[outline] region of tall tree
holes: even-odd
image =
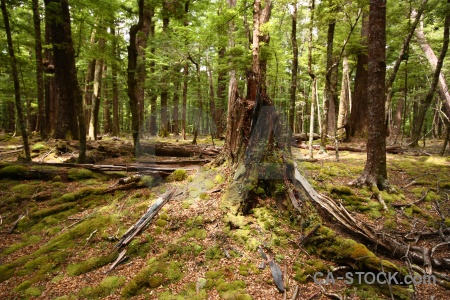
[[[385,115],[385,88],[386,66],[386,0],[370,0],[369,25],[368,49],[368,124],[367,158],[364,170],[360,177],[353,182],[355,185],[366,185],[383,189],[388,187],[386,161],[386,138]]]
[[[54,137],[56,138],[65,139],[69,136],[79,139],[79,152],[78,163],[84,163],[86,158],[86,129],[82,95],[80,90],[75,63],[75,55],[72,38],[70,14],[68,0],[45,0],[45,15],[49,20],[49,24],[52,38],[55,75],[55,80],[58,103],[58,125],[55,130]]]
[[[292,51],[293,59],[292,57],[291,78],[290,94],[289,111],[289,135],[287,145],[290,151],[291,140],[292,134],[294,131],[295,104],[296,99],[297,85],[298,61],[298,54],[297,31],[297,1],[294,1],[290,7],[291,9],[291,37]]]
[[[6,0],[1,0],[0,4],[4,22],[5,29],[7,37],[8,51],[9,55],[14,87],[15,104],[17,113],[17,116],[21,133],[24,146],[25,154],[25,159],[30,162],[31,160],[30,150],[28,140],[28,135],[24,117],[21,99],[19,79],[19,76],[17,68],[17,63],[14,51],[13,43],[12,39],[8,13],[6,6]]]
[[[39,0],[32,0],[33,20],[35,32],[35,48],[36,70],[37,94],[38,103],[38,107],[37,130],[40,133],[41,137],[46,138],[45,125],[46,120],[45,115],[45,105],[43,67],[42,44],[41,25],[39,9]]]
[[[118,83],[117,76],[118,70],[117,64],[114,59],[111,64],[112,88],[113,97],[112,104],[113,109],[112,128],[112,133],[114,136],[118,136],[120,131],[119,122],[119,98]],[[110,27],[110,31],[113,36],[112,55],[113,59],[117,57],[117,39],[115,27],[115,23]]]
[[[97,140],[99,114],[101,95],[102,80],[103,76],[104,60],[101,56],[95,60],[94,79],[93,83],[92,92],[91,108],[90,112],[91,112],[89,120],[89,140]],[[98,49],[102,56],[105,46],[105,40],[102,36],[98,40]]]
[[[362,48],[357,57],[357,62],[354,89],[354,93],[352,99],[351,111],[349,121],[349,131],[347,134],[347,139],[354,137],[363,137],[367,136],[367,116],[368,108],[367,104],[368,90],[368,72],[367,68],[368,64],[367,47],[367,41],[369,29],[368,14],[363,11],[361,33],[361,44]]]
[[[139,18],[137,24],[133,24],[130,29],[130,39],[128,47],[127,85],[128,85],[127,93],[129,98],[129,103],[131,111],[132,123],[132,135],[133,139],[134,151],[135,156],[141,155],[140,137],[139,110],[139,105],[137,93],[137,79],[136,77],[138,52],[137,47],[137,41],[136,39],[138,32],[143,28],[144,0],[138,0],[138,4]]]

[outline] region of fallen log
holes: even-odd
[[[167,192],[159,197],[152,206],[150,206],[146,213],[133,225],[125,232],[117,244],[114,246],[113,250],[121,248],[125,246],[138,234],[145,228],[146,228],[159,211],[171,198],[174,193],[174,190],[170,190],[172,191]]]
[[[412,246],[396,239],[387,234],[381,234],[373,227],[360,220],[355,219],[345,208],[342,204],[335,203],[334,200],[326,196],[319,194],[299,172],[295,162],[294,176],[296,180],[304,190],[306,196],[337,220],[340,224],[351,232],[381,248],[395,257],[400,258],[408,258],[412,261],[423,266],[429,266],[433,268],[447,270],[450,268],[450,258],[444,257],[431,257],[430,252],[421,247],[416,246]]]
[[[299,143],[303,141],[308,141],[309,139],[310,134],[308,133],[301,133],[297,134],[293,134],[292,136],[292,140],[290,141],[294,142]],[[314,133],[313,136],[313,140],[317,140],[320,139],[320,135],[316,133]]]
[[[150,144],[142,143],[141,146],[142,151],[146,154],[152,154],[158,156],[188,157],[200,157],[198,158],[207,157],[214,157],[218,155],[222,151],[222,147],[218,147],[207,145],[180,144],[158,143]]]
[[[360,152],[362,153],[367,151],[366,148],[355,147],[344,145],[339,145],[339,151]],[[388,153],[395,154],[403,153],[405,150],[399,146],[387,146],[386,148],[386,152]],[[300,143],[302,144],[292,144],[293,147],[304,149],[309,149],[308,145],[304,143]],[[326,150],[329,151],[334,151],[336,150],[336,146],[330,145],[326,145]],[[313,145],[313,149],[316,150],[320,150],[320,146],[318,145]]]

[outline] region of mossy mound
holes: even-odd
[[[12,179],[19,179],[24,177],[29,174],[28,173],[28,169],[26,167],[19,165],[9,165],[0,169],[0,178],[5,179],[9,178]]]
[[[187,177],[187,171],[182,169],[177,169],[169,175],[166,179],[166,181],[170,182],[177,181],[182,181],[186,179]]]

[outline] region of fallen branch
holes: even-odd
[[[110,267],[105,273],[106,274],[110,272],[119,264],[128,258],[126,255],[125,257],[125,255],[127,251],[125,248],[124,250],[122,250],[118,257],[112,264]]]
[[[20,215],[17,220],[13,223],[8,233],[11,234],[12,234],[18,225],[18,224],[20,221],[21,220],[26,216],[24,215]]]
[[[391,206],[396,208],[401,207],[409,207],[413,205],[415,205],[424,200],[426,197],[429,191],[429,189],[425,194],[424,196],[423,196],[419,199],[411,203],[402,204],[396,203],[391,204]]]
[[[158,198],[152,206],[150,206],[146,213],[133,225],[125,232],[119,241],[114,247],[113,250],[118,249],[122,247],[127,245],[131,240],[145,228],[149,225],[150,222],[164,205],[169,201],[174,193],[174,190],[171,190]]]

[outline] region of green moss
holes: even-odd
[[[163,228],[167,226],[168,222],[166,220],[159,218],[155,223],[156,226],[161,227]]]
[[[73,181],[78,181],[86,179],[94,178],[96,177],[95,173],[90,170],[81,168],[80,169],[76,168],[72,168],[74,169],[69,169],[67,173],[68,174],[68,178]]]
[[[39,152],[47,149],[49,148],[45,145],[41,143],[38,143],[34,144],[31,148],[32,151],[35,152]]]
[[[293,267],[294,273],[295,271],[294,279],[299,282],[302,283],[306,283],[308,280],[309,276],[310,276],[318,272],[320,272],[325,273],[329,271],[327,266],[323,263],[323,261],[316,259],[310,259],[303,262],[296,262]]]
[[[5,281],[12,277],[13,276],[15,272],[15,268],[14,264],[6,264],[4,265],[0,265],[0,283]]]
[[[92,287],[86,287],[80,290],[78,295],[83,298],[96,299],[102,298],[106,297],[111,294],[119,288],[125,283],[126,278],[122,276],[108,276],[101,281],[98,286]]]
[[[24,295],[28,297],[33,297],[33,298],[41,296],[42,292],[39,288],[35,287],[30,287],[24,291]]]
[[[28,174],[28,171],[26,167],[18,165],[10,165],[0,169],[0,178],[6,178],[17,179],[22,178]]]
[[[34,283],[28,280],[27,280],[23,282],[14,288],[14,292],[18,292],[29,288]]]
[[[182,169],[177,169],[169,175],[166,179],[166,181],[170,182],[175,181],[182,181],[187,178],[187,171]]]
[[[164,283],[164,279],[163,277],[159,275],[154,275],[156,276],[152,276],[149,280],[149,282],[148,284],[150,288],[156,288],[160,286]]]
[[[224,183],[225,179],[221,174],[217,174],[214,178],[214,182],[217,184],[220,184]]]
[[[76,276],[87,273],[91,271],[102,267],[108,264],[113,262],[117,257],[117,253],[114,252],[106,256],[97,257],[93,257],[79,263],[72,264],[67,267],[67,271],[68,275],[72,276]]]
[[[246,263],[248,264],[240,264],[238,270],[239,270],[239,274],[243,276],[248,276],[252,274],[258,274],[261,272],[260,270],[255,264],[251,263]]]
[[[235,280],[237,281],[229,282],[224,282],[218,285],[217,286],[216,288],[221,298],[227,300],[252,300],[251,296],[247,294],[245,290],[246,286],[245,282],[240,280]]]
[[[427,202],[433,202],[441,199],[442,198],[433,191],[429,191],[431,192],[428,192],[424,200]]]
[[[224,257],[224,253],[220,246],[214,246],[206,249],[205,253],[205,257],[210,260],[219,259],[223,257]]]
[[[32,214],[30,214],[30,219],[33,220],[38,220],[50,215],[56,214],[70,209],[76,206],[76,203],[65,203],[57,206],[39,210],[36,212]]]
[[[186,238],[193,238],[201,240],[202,239],[206,238],[207,234],[205,229],[201,229],[195,228],[190,230],[183,236]]]
[[[350,187],[346,186],[341,186],[327,185],[327,189],[330,194],[339,195],[354,195],[354,193],[352,189]]]
[[[2,252],[0,255],[1,256],[5,256],[15,252],[16,251],[27,246],[32,245],[38,243],[41,239],[41,237],[36,235],[32,235],[30,236],[25,238],[24,241],[10,245],[9,247],[2,251]]]
[[[203,216],[196,216],[196,217],[189,219],[186,222],[186,226],[190,228],[194,227],[198,227],[203,226],[204,222],[204,220]]]
[[[39,188],[39,187],[33,184],[27,183],[29,184],[18,184],[11,188],[11,191],[15,193],[17,198],[17,196],[18,196],[23,199],[32,196]]]

